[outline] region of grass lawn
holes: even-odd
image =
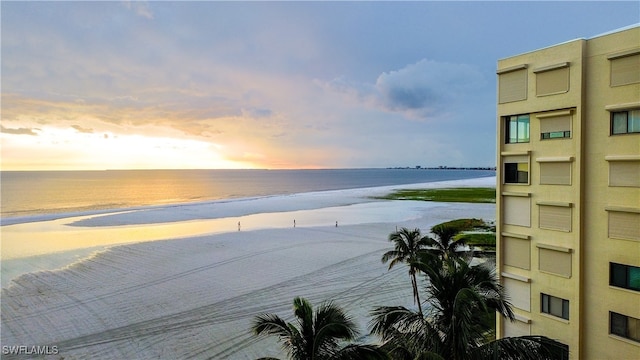
[[[495,249],[496,243],[496,238],[495,233],[488,232],[486,233],[464,233],[460,234],[457,238],[462,238],[466,244],[470,245]]]
[[[488,203],[495,203],[495,188],[444,188],[442,189],[408,189],[398,190],[384,196],[378,197],[379,199],[396,200],[416,200],[425,201],[448,202]]]

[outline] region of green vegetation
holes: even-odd
[[[258,336],[274,336],[278,338],[284,351],[288,354],[289,358],[295,360],[322,360],[326,359],[338,360],[369,359],[367,360],[388,359],[387,354],[374,345],[347,343],[354,340],[359,335],[354,322],[340,307],[330,302],[323,303],[314,309],[309,301],[304,298],[295,297],[293,307],[296,322],[291,323],[274,314],[266,314],[255,317],[252,327],[253,333]],[[274,358],[260,358],[264,360]]]
[[[331,302],[323,303],[314,309],[305,298],[295,298],[293,308],[296,319],[294,323],[287,322],[275,314],[262,314],[253,319],[252,331],[256,336],[276,336],[291,360],[364,360],[388,359],[413,360],[420,359],[461,360],[480,359],[533,360],[558,358],[557,342],[543,336],[526,336],[495,339],[496,313],[512,321],[515,317],[504,288],[500,284],[492,267],[483,265],[471,266],[474,250],[469,251],[465,245],[495,247],[495,226],[480,219],[459,219],[435,225],[430,229],[433,237],[422,235],[420,229],[403,228],[389,235],[389,240],[395,247],[382,255],[382,263],[390,262],[389,269],[401,263],[408,267],[417,310],[399,306],[378,306],[371,311],[370,334],[378,337],[380,342],[373,344],[352,343],[359,336],[353,320],[338,306]],[[428,308],[423,312],[419,294],[421,290]],[[423,286],[417,286],[420,280],[424,281]]]
[[[495,233],[466,233],[458,235],[458,239],[462,241],[466,244],[471,245],[476,247],[480,247],[495,248],[496,244],[496,238]]]
[[[482,266],[472,266],[463,258],[450,257],[442,259],[433,256],[429,262],[417,264],[418,269],[425,277],[426,302],[431,305],[430,311],[426,316],[413,310],[400,306],[384,306],[375,308],[371,313],[370,331],[382,339],[381,349],[387,352],[392,359],[446,359],[459,360],[482,359],[554,359],[555,341],[541,336],[529,336],[502,338],[497,340],[488,340],[487,323],[496,312],[512,321],[515,317],[503,288],[495,276],[493,270]]]
[[[496,243],[495,230],[495,225],[490,224],[481,219],[477,219],[473,218],[469,219],[458,219],[442,223],[434,226],[431,230],[432,232],[442,238],[441,234],[444,228],[455,234],[452,238],[447,240],[463,245],[465,244],[470,246],[483,248],[485,250],[495,250]]]
[[[467,231],[488,231],[495,232],[495,226],[490,224],[485,221],[481,219],[471,218],[465,218],[453,220],[436,225],[432,229],[440,227],[451,228],[457,233]]]
[[[420,303],[416,274],[416,269],[415,265],[420,261],[419,257],[420,253],[425,251],[426,247],[430,244],[430,238],[421,235],[420,229],[409,230],[405,227],[400,230],[390,234],[388,239],[395,244],[394,249],[386,252],[382,257],[382,262],[386,263],[391,260],[388,270],[391,270],[396,264],[405,263],[409,265],[409,273],[412,285],[414,297],[414,301],[418,306],[418,312],[422,315],[421,301]]]
[[[496,194],[495,193],[495,188],[454,188],[432,189],[404,189],[396,191],[384,196],[378,197],[378,199],[395,200],[414,200],[425,201],[448,202],[488,203],[495,203]]]

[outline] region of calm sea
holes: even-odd
[[[430,182],[495,176],[495,171],[473,170],[378,169],[344,169],[324,170],[129,170],[107,171],[70,171],[0,172],[1,200],[1,218],[125,208],[152,205],[287,194],[317,191],[346,189]]]

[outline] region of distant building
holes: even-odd
[[[517,322],[498,319],[497,329],[499,337],[541,334],[557,340],[564,350],[563,359],[640,359],[640,26],[636,25],[592,38],[575,40],[498,61],[497,128],[497,270],[515,308]]]

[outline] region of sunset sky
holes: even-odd
[[[498,59],[579,38],[588,38],[639,22],[640,2],[204,2],[1,2],[1,89],[2,93],[1,152],[2,170],[176,168],[324,168],[423,166],[495,166],[496,64]]]

